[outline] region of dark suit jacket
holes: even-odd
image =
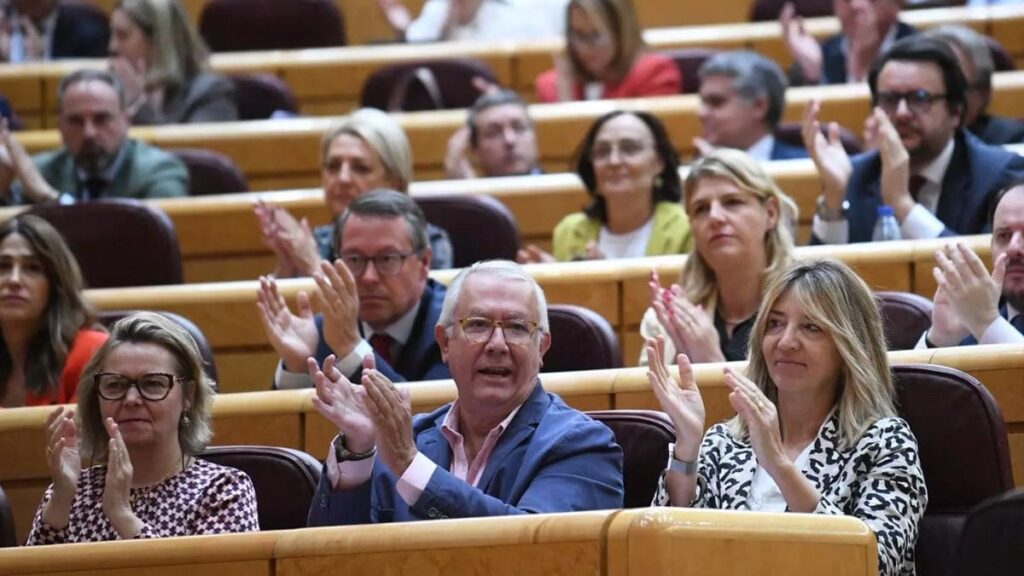
[[[809,157],[807,151],[802,147],[795,146],[788,144],[776,139],[770,154],[770,160],[804,159]]]
[[[823,63],[821,84],[843,84],[847,82],[846,56],[842,49],[842,35],[838,34],[826,39],[822,46]],[[915,33],[916,29],[909,25],[901,22],[897,22],[897,27],[896,39],[898,40]]]
[[[989,230],[989,216],[994,195],[1011,182],[1024,176],[1024,157],[998,147],[987,145],[966,131],[957,130],[954,152],[944,178],[936,215],[946,226],[943,236],[985,233]],[[876,150],[852,157],[853,170],[847,188],[849,235],[849,243],[870,241],[876,219],[878,206],[882,204],[880,189],[881,160]],[[812,236],[812,244],[819,244],[820,240]]]
[[[376,366],[378,370],[394,382],[446,379],[451,378],[447,365],[443,363],[439,346],[435,340],[434,329],[440,315],[447,287],[429,279],[420,300],[420,305],[409,340],[402,349],[393,366],[384,361],[379,355],[375,354]],[[322,316],[316,315],[316,324],[320,338],[316,355],[317,362],[321,365],[328,355],[333,354],[323,338]],[[358,382],[358,373],[353,381]]]
[[[958,346],[962,346],[977,345],[979,341],[971,334],[961,341]],[[1008,310],[1005,301],[1001,301],[998,308],[999,316],[1004,319],[1009,320],[1008,315]]]
[[[209,122],[226,122],[238,120],[238,114],[234,85],[228,78],[218,74],[202,73],[184,85],[166,93],[161,112],[157,112],[148,104],[141,106],[132,119],[132,125],[152,125]]]
[[[452,462],[450,446],[441,432],[441,426],[451,405],[447,405],[429,414],[416,416],[413,421],[413,432],[418,450],[438,466],[418,501],[410,508],[395,489],[397,478],[377,459],[370,480],[351,490],[333,492],[327,473],[323,474],[311,507],[308,521],[310,526],[407,521],[438,518],[459,518],[622,508],[623,503],[622,452],[609,428],[567,405],[556,395],[545,392],[539,382],[498,441],[475,488],[447,472]]]
[[[993,145],[1015,144],[1024,142],[1024,121],[1010,118],[982,115],[967,129],[986,143]]]
[[[57,16],[51,41],[50,59],[81,58],[100,58],[108,56],[109,32],[108,21],[102,12],[94,8],[61,2],[57,8]]]

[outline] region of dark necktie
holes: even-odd
[[[394,341],[387,333],[375,333],[370,337],[369,342],[374,350],[380,358],[390,365],[393,363],[391,355],[391,348]]]
[[[914,175],[909,178],[908,189],[915,202],[919,202],[918,197],[921,190],[928,180],[920,175]]]
[[[82,196],[81,200],[86,201],[99,199],[103,194],[106,188],[106,182],[103,178],[97,177],[92,177],[85,180],[82,184]]]
[[[1011,325],[1021,333],[1024,334],[1024,314],[1019,314],[1010,321]]]

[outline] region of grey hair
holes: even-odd
[[[124,90],[122,85],[115,75],[105,70],[91,69],[80,69],[66,75],[60,80],[57,90],[57,106],[58,112],[62,110],[64,97],[67,91],[73,86],[80,83],[92,81],[96,81],[104,83],[110,86],[115,92],[117,96],[119,105],[119,109],[123,110],[125,105],[125,97]]]
[[[334,244],[340,250],[342,246],[343,231],[348,220],[352,215],[371,218],[402,218],[406,221],[409,232],[409,238],[414,251],[418,253],[425,249],[429,244],[426,219],[420,207],[410,196],[397,191],[383,188],[376,189],[358,197],[350,203],[347,209],[338,217],[335,232]]]
[[[161,314],[150,312],[139,312],[118,320],[111,329],[110,337],[97,351],[83,370],[78,389],[78,412],[81,450],[84,457],[100,461],[106,461],[108,439],[99,408],[99,393],[94,381],[95,375],[101,371],[106,360],[113,350],[125,343],[148,343],[157,345],[168,351],[176,361],[176,374],[181,380],[183,400],[190,402],[179,423],[178,440],[183,456],[195,455],[202,451],[212,438],[211,413],[215,391],[214,381],[206,375],[197,343],[185,328]]]
[[[325,162],[332,142],[343,133],[353,135],[364,141],[379,157],[389,177],[398,181],[398,192],[407,192],[409,184],[413,181],[413,160],[411,148],[408,138],[402,127],[387,113],[373,108],[361,108],[344,117],[328,129],[321,141],[321,163]]]
[[[475,274],[482,274],[505,279],[525,281],[529,283],[533,289],[536,305],[538,329],[543,333],[549,333],[549,326],[546,297],[542,288],[536,281],[521,265],[509,260],[489,260],[477,262],[459,272],[448,287],[437,325],[449,330],[454,324],[454,310],[459,299],[463,283],[469,277]]]
[[[716,54],[704,62],[697,73],[701,81],[710,76],[726,76],[733,79],[732,86],[736,93],[745,100],[751,101],[764,97],[768,105],[766,116],[766,122],[773,131],[781,119],[785,105],[785,93],[787,86],[787,81],[782,71],[775,62],[754,52],[743,50]]]
[[[922,34],[945,42],[960,51],[973,63],[975,70],[975,78],[968,78],[968,83],[973,86],[984,89],[991,89],[991,80],[995,67],[990,48],[984,36],[970,28],[960,25],[947,24],[926,30]]]
[[[470,141],[473,146],[476,146],[479,138],[479,131],[476,124],[477,115],[493,107],[505,105],[516,105],[527,111],[526,117],[532,129],[533,123],[528,111],[528,105],[517,92],[509,89],[501,89],[494,92],[486,93],[480,96],[468,110],[467,119],[467,125],[470,132]]]

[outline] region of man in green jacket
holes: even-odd
[[[131,117],[126,113],[123,92],[117,79],[103,70],[79,70],[63,78],[58,87],[58,125],[63,145],[60,149],[39,154],[30,159],[21,147],[9,134],[4,126],[0,131],[3,148],[0,152],[0,190],[8,190],[7,203],[11,205],[55,202],[70,203],[117,197],[141,199],[186,196],[188,191],[188,174],[184,165],[172,155],[127,136]]]

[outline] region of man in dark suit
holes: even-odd
[[[936,252],[937,265],[933,270],[938,285],[935,295],[931,326],[918,343],[918,348],[962,345],[1004,343],[1024,343],[1024,266],[1024,180],[1007,188],[997,196],[992,216],[991,255],[994,265],[990,276],[984,264],[976,254],[961,243],[948,244]]]
[[[57,90],[58,122],[62,145],[59,149],[40,153],[30,159],[19,143],[4,129],[0,129],[5,154],[0,153],[0,190],[8,191],[7,202],[12,205],[35,203],[59,202],[67,204],[104,198],[128,198],[143,199],[187,196],[189,175],[181,161],[164,151],[128,137],[130,122],[124,107],[123,91],[117,79],[105,70],[80,69],[62,78]]]
[[[784,111],[787,82],[781,70],[775,62],[756,53],[748,51],[734,51],[716,54],[704,62],[698,72],[700,80],[700,106],[697,114],[702,127],[701,139],[696,145],[702,152],[709,147],[726,147],[744,150],[754,158],[761,161],[807,158],[805,149],[778,141],[773,134]]]
[[[990,47],[984,36],[967,27],[958,25],[945,25],[925,31],[923,35],[936,38],[948,44],[953,51],[968,82],[967,99],[964,122],[969,131],[986,143],[996,145],[1012,144],[1024,142],[1024,121],[1016,119],[989,115],[987,111],[992,95],[992,77],[995,68]]]
[[[106,15],[95,6],[52,0],[14,0],[0,27],[0,35],[5,37],[0,44],[7,52],[0,54],[5,61],[14,62],[76,58],[99,58],[107,56],[109,39],[109,28]]]
[[[308,368],[318,387],[313,406],[340,431],[332,443],[309,515],[310,525],[355,524],[621,508],[623,504],[622,453],[610,430],[544,390],[537,375],[551,340],[543,291],[519,265],[508,261],[488,261],[463,270],[453,281],[434,332],[457,388],[457,400],[429,414],[411,417],[408,390],[399,391],[377,370],[365,370],[359,387],[340,375],[330,357],[320,366],[310,358]]]
[[[780,13],[784,41],[795,62],[792,73],[794,84],[836,84],[864,81],[872,62],[896,41],[917,32],[910,26],[898,21],[899,12],[904,4],[904,0],[833,0],[834,12],[840,23],[842,33],[828,38],[821,46],[805,29],[801,17],[796,16],[794,6],[789,2]]]
[[[337,366],[345,376],[357,380],[365,356],[374,355],[377,369],[393,381],[448,379],[450,375],[434,336],[434,328],[441,311],[446,288],[428,278],[431,256],[423,213],[408,195],[389,190],[375,190],[354,200],[338,222],[338,262],[323,261],[314,276],[318,289],[313,293],[322,314],[313,315],[308,297],[303,292],[298,295],[298,314],[289,310],[272,277],[262,277],[257,303],[268,339],[282,360],[274,377],[274,388],[298,388],[313,386],[305,368],[307,357],[314,357],[321,363],[330,353],[338,357]]]
[[[985,232],[994,194],[1024,173],[1024,159],[1012,152],[985,144],[961,128],[966,99],[966,82],[953,53],[945,43],[931,38],[912,36],[898,42],[873,65],[868,81],[876,108],[869,118],[867,131],[879,149],[848,159],[833,128],[827,138],[818,132],[818,103],[812,103],[804,120],[804,139],[821,177],[823,190],[813,222],[812,243],[835,243],[870,241],[879,205],[886,204],[892,208],[904,240]]]

